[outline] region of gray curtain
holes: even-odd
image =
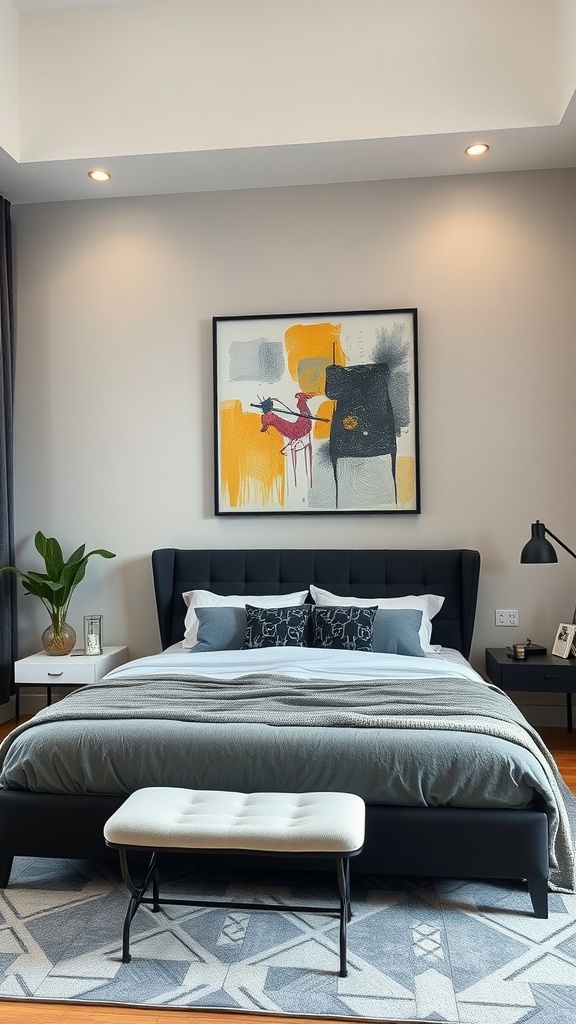
[[[0,566],[14,563],[13,495],[13,411],[15,355],[13,286],[10,203],[0,196],[0,371],[2,395],[0,414]],[[0,704],[7,702],[13,690],[13,663],[16,656],[16,579],[14,573],[2,572],[0,576]]]

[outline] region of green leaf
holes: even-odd
[[[58,541],[54,537],[46,538],[42,533],[36,534],[35,543],[37,548],[44,558],[48,575],[52,578],[57,578],[61,571],[64,562],[61,547]]]
[[[47,539],[40,530],[38,531],[35,536],[34,540],[35,546],[37,550],[43,558],[45,555],[46,545]]]
[[[85,577],[86,558],[81,561],[71,564],[66,564],[61,575],[61,579],[68,593],[71,594],[79,582]]]
[[[21,579],[26,592],[38,597],[51,606],[58,604],[58,593],[61,588],[57,588],[51,581],[45,581],[41,579],[35,579],[33,574],[29,574]]]
[[[84,557],[85,545],[86,544],[82,544],[69,558],[65,564],[70,564],[74,562],[80,561]]]
[[[30,571],[26,576],[27,581],[32,584],[35,584],[43,588],[46,586],[55,591],[62,589],[62,582],[52,580],[44,574],[37,573]]]

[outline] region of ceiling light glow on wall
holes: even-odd
[[[465,150],[465,154],[469,156],[477,156],[485,154],[489,150],[489,146],[486,144],[480,143],[468,146]]]
[[[100,182],[108,182],[111,178],[111,174],[104,170],[98,169],[94,169],[90,171],[89,170],[88,175],[92,180]]]

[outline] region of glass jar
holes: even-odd
[[[103,616],[99,614],[84,616],[84,644],[86,656],[100,655],[103,651],[102,640],[102,626]]]

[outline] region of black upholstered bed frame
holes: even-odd
[[[366,598],[432,593],[445,596],[444,606],[433,621],[432,641],[469,654],[473,632],[480,564],[479,553],[471,550],[181,550],[169,548],[153,551],[152,564],[162,649],[183,639],[185,610],[181,592],[202,588],[220,594],[278,594],[307,589],[311,583],[337,594]],[[356,860],[355,869],[387,874],[526,880],[536,916],[547,917],[548,831],[546,814],[541,807],[519,810],[396,807],[368,805],[365,850]],[[122,797],[39,794],[0,790],[0,885],[7,885],[14,855],[104,859],[111,855],[102,838],[103,823],[122,801]]]

